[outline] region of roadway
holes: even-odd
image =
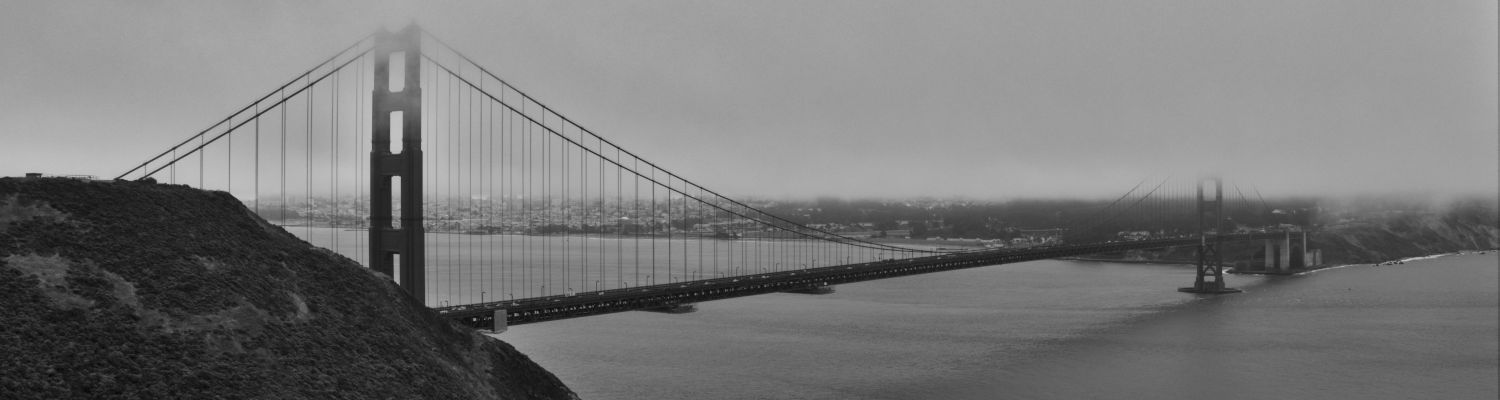
[[[889,260],[789,271],[743,275],[730,277],[577,293],[572,295],[560,295],[434,308],[441,316],[481,329],[493,329],[497,310],[505,311],[506,326],[636,310],[658,309],[699,302],[873,280],[977,267],[1109,252],[1199,245],[1201,238],[1193,237],[1038,247],[1009,250],[1003,249],[950,254],[899,260]],[[1226,241],[1277,239],[1285,237],[1285,231],[1246,234],[1225,235],[1222,239]]]

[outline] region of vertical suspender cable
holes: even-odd
[[[626,288],[628,283],[634,284],[636,280],[633,274],[631,279],[626,281],[624,272],[628,266],[624,258],[628,232],[627,223],[633,223],[637,218],[632,211],[627,211],[624,202],[624,181],[623,166],[624,160],[621,153],[617,151],[615,156],[618,163],[614,168],[616,173],[615,186],[615,210],[608,222],[613,224],[614,234],[612,238],[616,253],[614,265],[616,269],[617,288]]]
[[[484,162],[487,166],[482,171],[482,183],[485,190],[484,212],[482,214],[483,228],[482,230],[485,250],[482,265],[487,274],[486,287],[493,290],[493,281],[497,275],[493,269],[498,264],[494,262],[494,252],[493,241],[489,234],[493,234],[494,206],[494,166],[493,161],[495,141],[493,135],[493,103],[484,102],[484,113],[481,119],[483,123],[483,132],[480,140],[485,143],[485,149],[482,153]],[[480,81],[483,86],[482,75]]]
[[[259,101],[255,106],[254,129],[255,144],[254,147],[254,174],[255,180],[253,186],[254,195],[253,200],[254,209],[257,216],[261,216],[259,204],[260,196],[259,186],[260,182],[259,174],[260,170],[259,166],[260,160],[260,118]]]
[[[641,199],[640,188],[639,159],[633,156],[633,172],[636,172],[634,179],[634,187],[633,208],[632,212],[633,220],[632,232],[633,236],[635,254],[633,258],[634,262],[634,273],[632,281],[636,287],[641,284],[639,275],[640,271],[640,240],[642,219],[640,216],[640,207],[639,203]]]
[[[531,227],[531,202],[533,194],[532,189],[532,176],[534,169],[532,165],[535,161],[534,152],[534,142],[530,136],[530,122],[522,119],[519,133],[522,147],[527,151],[520,152],[522,169],[521,211],[524,224],[521,228],[526,233],[533,233]],[[526,264],[522,275],[528,284],[524,287],[527,297],[532,297],[531,284],[535,282],[534,266],[538,263],[534,262],[534,241],[529,237],[519,238],[526,248],[529,258],[521,258],[520,262]],[[525,114],[526,102],[522,98],[521,103],[521,114]]]
[[[355,146],[354,161],[354,194],[352,203],[356,225],[365,225],[368,229],[367,217],[360,213],[360,195],[365,189],[362,185],[367,176],[363,174],[363,165],[366,163],[358,161],[363,154],[363,144],[365,137],[363,133],[363,122],[365,106],[364,98],[365,58],[362,57],[356,68],[355,94],[354,139]],[[367,256],[362,245],[369,237],[368,230],[364,231],[366,240],[359,240],[359,231],[356,229],[355,238],[356,259],[364,261],[368,266]]]
[[[226,191],[232,195],[233,195],[232,177],[233,171],[233,137],[230,131],[226,131],[225,135],[229,135],[226,139]]]
[[[650,204],[651,208],[651,226],[652,230],[651,237],[651,250],[652,255],[651,262],[652,272],[649,276],[651,277],[651,284],[655,285],[657,277],[657,243],[656,245],[657,234],[656,230],[658,225],[656,221],[658,215],[656,211],[656,207],[657,201],[656,196],[657,188],[654,183],[651,187],[651,195],[652,199]],[[655,182],[655,175],[656,169],[652,166],[651,173],[651,181]]]
[[[557,174],[557,161],[559,157],[554,153],[553,136],[546,134],[549,128],[546,124],[546,112],[544,108],[540,113],[541,122],[533,126],[534,133],[543,139],[541,149],[543,171],[538,177],[541,182],[542,195],[544,199],[540,210],[543,232],[542,241],[544,249],[543,254],[547,258],[546,285],[550,288],[542,295],[549,295],[557,291],[559,285],[553,281],[560,275],[556,269],[559,261],[555,252],[554,233],[560,213],[557,212],[555,193],[558,185],[552,180]]]
[[[285,92],[281,92],[280,115],[280,130],[281,138],[280,142],[281,146],[280,157],[280,171],[281,175],[280,184],[280,218],[282,225],[286,225],[286,205],[287,201],[286,186],[286,153],[287,149],[286,142],[287,138],[286,129],[286,112],[289,106],[285,104]]]
[[[559,257],[561,261],[559,269],[561,273],[559,289],[565,294],[571,293],[572,275],[569,270],[570,242],[567,232],[567,226],[570,215],[568,207],[570,191],[570,159],[566,143],[558,133],[557,141],[558,161],[557,188],[559,196],[558,206],[559,212],[557,224],[561,233],[558,237],[561,250]]]
[[[330,162],[330,178],[332,215],[330,222],[332,226],[334,249],[339,249],[339,233],[340,203],[338,187],[338,152],[337,141],[339,112],[338,101],[340,93],[339,77],[340,73],[335,73],[333,77],[332,88],[330,92],[331,113],[330,118],[330,151],[331,155]]]
[[[304,100],[306,108],[306,113],[304,133],[305,145],[303,150],[305,158],[304,165],[304,182],[305,186],[302,219],[305,234],[310,238],[311,236],[311,222],[310,218],[311,212],[311,198],[312,192],[311,188],[312,172],[312,142],[313,114],[314,112],[313,103],[316,91],[316,87],[310,87],[307,96]]]
[[[444,75],[448,81],[448,92],[445,98],[447,102],[444,109],[446,134],[444,138],[446,145],[444,155],[446,170],[444,174],[446,184],[444,191],[445,216],[444,221],[445,228],[452,223],[454,205],[453,201],[454,189],[457,177],[454,166],[457,161],[455,147],[455,141],[458,135],[455,131],[455,123],[458,118],[456,112],[460,109],[454,104],[458,95],[453,82],[453,74]],[[450,302],[459,285],[457,280],[461,271],[461,266],[454,255],[455,247],[450,232],[444,232],[442,236],[447,239],[444,244],[448,266],[448,297]]]
[[[205,189],[204,184],[205,167],[204,160],[204,153],[203,148],[205,139],[203,134],[199,134],[200,143],[198,149],[193,152],[197,153],[199,159],[198,182],[198,189]]]
[[[515,291],[515,269],[521,268],[515,261],[515,255],[519,250],[514,243],[512,229],[504,229],[508,233],[504,238],[505,242],[506,256],[508,263],[507,275],[510,282],[507,289],[507,295],[513,298]],[[502,110],[502,114],[505,118],[505,124],[501,126],[505,136],[506,150],[506,164],[515,165],[511,164],[516,160],[514,136],[515,132],[514,123],[515,119],[512,111]],[[513,168],[507,168],[506,178],[510,178],[505,182],[505,195],[506,199],[505,203],[506,221],[515,221],[515,213],[512,208],[512,204],[515,200],[516,192],[514,188],[517,180],[516,173],[522,167],[518,166]],[[502,97],[504,92],[502,87]]]

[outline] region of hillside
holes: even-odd
[[[1487,204],[1467,204],[1440,210],[1368,213],[1356,220],[1330,224],[1308,234],[1309,248],[1322,250],[1325,264],[1332,265],[1382,262],[1404,258],[1469,250],[1500,248],[1500,229],[1497,225],[1494,208]],[[1089,256],[1090,259],[1154,262],[1171,262],[1192,263],[1195,256],[1193,247],[1180,247],[1164,251],[1144,250]],[[1226,264],[1232,265],[1261,257],[1263,249],[1260,242],[1229,243],[1224,250]]]
[[[0,178],[0,360],[0,399],[67,398],[444,398],[576,398],[558,379],[507,344],[444,321],[405,295],[390,281],[335,253],[311,246],[253,215],[230,195],[179,186],[129,182],[89,182],[67,179]]]
[[[1330,226],[1310,238],[1310,248],[1323,249],[1325,259],[1332,263],[1373,263],[1409,257],[1476,249],[1492,249],[1500,247],[1500,228],[1496,224],[1495,214],[1492,208],[1485,206],[1452,208],[1438,212],[1389,213],[1361,221]]]

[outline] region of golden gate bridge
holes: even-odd
[[[1225,286],[1221,244],[1230,240],[1289,240],[1289,233],[1274,230],[1232,234],[1225,226],[1226,207],[1233,207],[1219,178],[1143,180],[1104,207],[1061,223],[1046,243],[1022,248],[963,250],[892,244],[799,223],[723,195],[644,158],[549,107],[414,24],[398,32],[380,31],[365,37],[220,120],[119,175],[117,179],[146,179],[232,193],[262,217],[280,222],[287,230],[326,235],[327,247],[340,249],[371,269],[389,276],[413,297],[444,316],[485,328],[633,310],[677,310],[696,302],[775,292],[816,291],[837,284],[1015,262],[1107,252],[1186,246],[1196,247],[1197,274],[1184,292],[1214,294],[1238,291]],[[1116,231],[1148,232],[1135,240],[1117,240]],[[1255,209],[1237,185],[1231,185],[1244,209]],[[1268,251],[1291,252],[1291,245],[1267,245]]]

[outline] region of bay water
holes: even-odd
[[[1500,258],[1493,253],[1453,255],[1382,266],[1356,265],[1293,276],[1230,276],[1227,282],[1245,293],[1215,296],[1183,294],[1174,289],[1192,282],[1191,266],[1045,260],[842,285],[831,295],[773,294],[703,303],[690,314],[632,312],[516,326],[495,336],[515,346],[587,399],[1006,399],[1227,398],[1495,399],[1500,390]]]

